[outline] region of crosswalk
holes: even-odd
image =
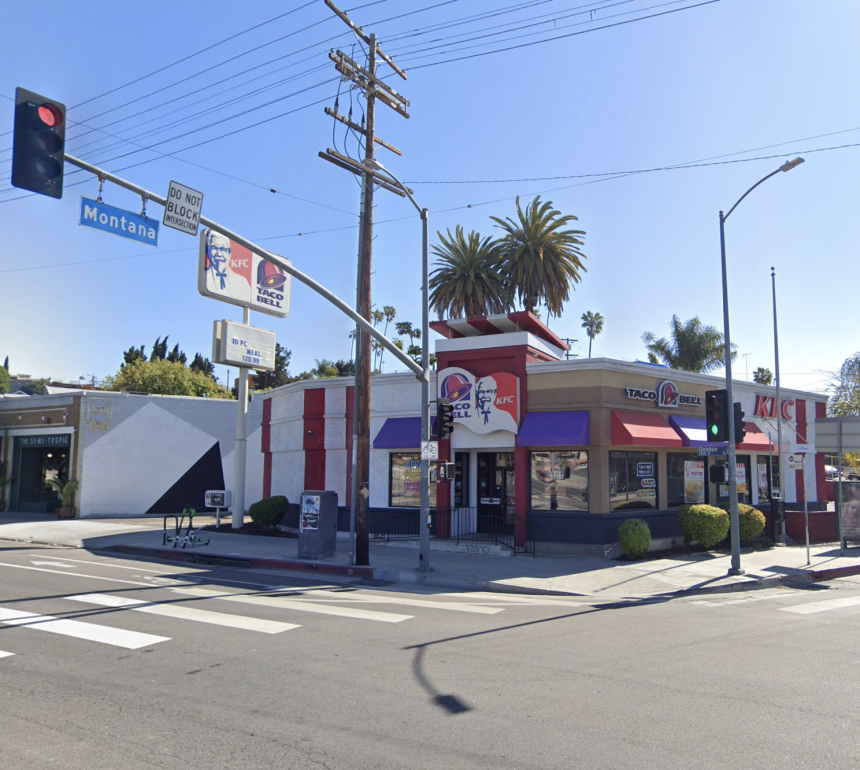
[[[763,591],[730,598],[724,595],[717,596],[712,598],[695,600],[691,603],[698,605],[715,608],[742,607],[756,605],[763,602],[793,602],[787,606],[775,607],[775,611],[798,615],[814,615],[833,611],[846,610],[860,607],[860,596],[841,596],[819,601],[808,601],[809,597],[800,592],[788,592],[784,590],[777,589],[773,591]],[[802,600],[794,603],[798,599]]]
[[[81,611],[74,607],[51,615],[0,606],[0,625],[44,632],[129,650],[138,650],[169,641],[174,637],[117,628],[125,612],[153,615],[175,621],[214,625],[239,631],[274,635],[301,629],[302,623],[271,619],[272,610],[291,621],[316,615],[352,621],[391,624],[398,624],[415,619],[415,615],[391,610],[407,608],[481,616],[492,616],[523,605],[578,607],[582,602],[481,593],[470,594],[408,595],[392,593],[333,590],[322,588],[272,586],[256,591],[239,591],[219,586],[205,586],[185,582],[158,586],[159,601],[149,601],[116,593],[87,593],[66,595],[55,599],[61,603],[102,608],[115,625],[108,625],[95,619],[79,620],[61,616]],[[205,600],[209,608],[218,607],[219,611],[187,605],[196,600]],[[264,607],[270,618],[262,618],[249,614]],[[19,653],[0,649],[0,659],[11,658]],[[220,611],[220,607],[235,607],[235,612]]]

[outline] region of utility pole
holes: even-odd
[[[377,59],[381,59],[405,80],[407,75],[378,47],[375,33],[367,35],[329,0],[325,3],[368,47],[368,65],[366,70],[340,50],[330,52],[329,57],[344,80],[348,80],[364,92],[366,99],[366,120],[362,126],[354,124],[350,117],[338,115],[336,102],[334,111],[326,108],[325,112],[348,127],[364,135],[365,152],[364,163],[374,160],[375,143],[401,156],[401,151],[375,136],[375,108],[377,99],[407,119],[409,102],[377,76]],[[355,535],[354,564],[361,566],[369,565],[369,528],[368,516],[369,500],[371,339],[369,334],[360,334],[357,345],[356,386],[356,413],[354,419],[351,506],[351,532]],[[373,200],[374,184],[405,198],[396,181],[377,171],[371,170],[361,162],[329,148],[319,156],[339,167],[362,177],[362,209],[357,295],[359,315],[367,321],[371,321],[371,297]]]
[[[565,360],[569,360],[571,358],[570,347],[572,344],[578,342],[578,339],[566,338],[560,338],[569,346],[567,351],[565,351]],[[574,358],[578,357],[577,353],[572,355]]]

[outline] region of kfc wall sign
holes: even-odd
[[[776,409],[776,398],[762,395],[756,395],[754,416],[776,418],[777,414]],[[795,419],[791,411],[795,405],[795,400],[782,400],[781,409],[782,419],[791,421]]]
[[[464,369],[456,367],[449,367],[439,372],[437,377],[439,397],[448,399],[454,408],[454,422],[465,426],[475,433],[484,434],[502,430],[518,433],[520,410],[519,377],[505,372],[494,373],[486,377],[477,377]]]

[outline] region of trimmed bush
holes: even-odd
[[[720,508],[708,505],[698,504],[680,506],[678,514],[681,527],[687,541],[696,541],[705,548],[709,549],[721,542],[728,534],[730,522],[728,513]]]
[[[274,497],[266,498],[251,505],[249,509],[249,513],[252,521],[260,526],[270,528],[277,526],[285,516],[288,510],[289,504],[287,497],[283,496],[272,496]]]
[[[639,500],[633,500],[618,505],[613,508],[613,510],[633,510],[652,509],[653,505],[645,501]]]
[[[637,559],[644,557],[649,551],[651,543],[651,535],[649,526],[644,520],[638,519],[629,519],[620,526],[618,534],[619,543],[624,552],[632,558]]]
[[[766,520],[763,513],[751,506],[738,503],[740,541],[749,541],[758,537],[764,529],[766,524]],[[717,506],[729,513],[730,511],[730,503],[724,503]]]

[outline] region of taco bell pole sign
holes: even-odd
[[[291,276],[276,266],[220,233],[207,229],[202,232],[200,238],[200,256],[198,274],[198,290],[202,295],[279,317],[288,317],[290,308]]]
[[[439,397],[447,398],[454,408],[453,417],[455,423],[461,424],[476,433],[485,434],[500,430],[505,430],[518,433],[520,404],[519,378],[510,373],[498,372],[485,377],[478,377],[463,369],[456,367],[449,367],[439,372],[437,380],[439,384]]]

